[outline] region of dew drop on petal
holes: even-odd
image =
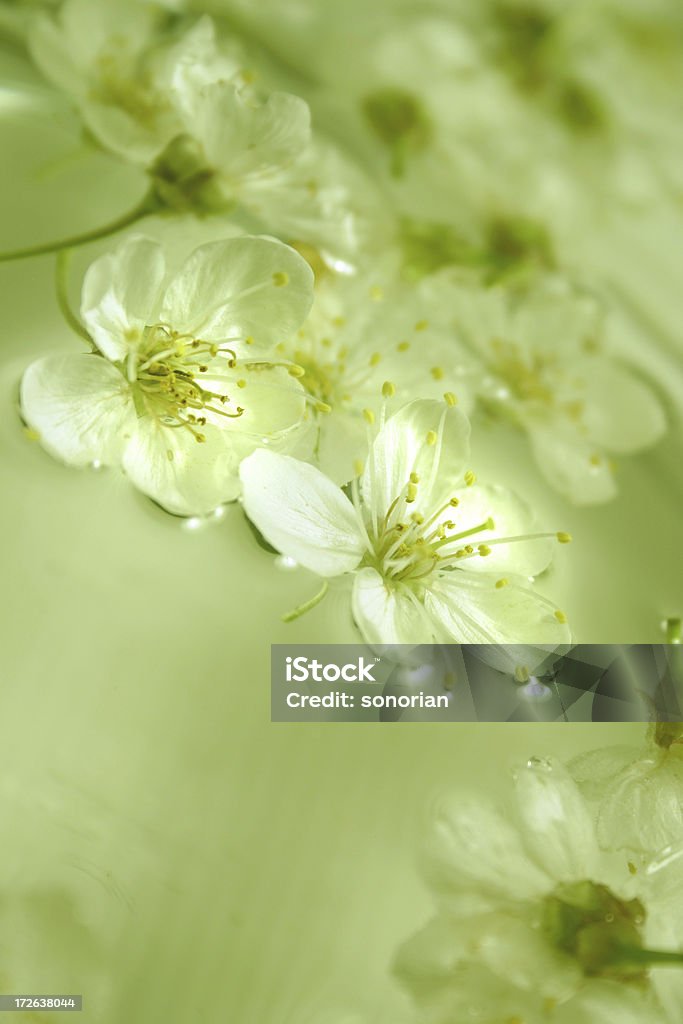
[[[531,756],[527,762],[527,768],[537,771],[540,771],[548,773],[552,772],[552,765],[549,760],[535,756]]]
[[[90,465],[92,469],[96,471],[101,469],[102,468],[102,464],[101,460],[97,459],[96,459],[92,461]]]

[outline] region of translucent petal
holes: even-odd
[[[299,564],[324,577],[333,577],[352,570],[359,564],[363,550],[363,540],[353,506],[341,490],[313,466],[284,455],[260,449],[243,461],[240,472],[245,512],[267,540],[281,552],[295,559]]]
[[[118,463],[128,439],[136,430],[136,416],[130,388],[121,373],[105,359],[96,355],[75,354],[49,356],[34,363],[26,370],[21,383],[21,411],[29,426],[38,432],[42,446],[54,456],[72,465],[82,466],[97,461],[109,465]]]
[[[209,243],[198,248],[185,262],[167,287],[160,315],[177,330],[208,341],[252,341],[255,347],[269,345],[298,328],[308,314],[313,298],[313,274],[308,264],[295,250],[275,240],[257,237],[244,237]]]

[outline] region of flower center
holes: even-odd
[[[516,343],[497,339],[491,339],[490,346],[492,354],[491,365],[496,375],[504,381],[513,396],[523,402],[533,402],[549,407],[555,404],[555,395],[549,379],[551,374],[558,374],[557,359],[554,355],[535,352],[524,353]]]
[[[457,570],[467,559],[487,557],[496,545],[551,538],[563,543],[571,542],[571,536],[566,533],[525,534],[516,536],[492,536],[495,526],[492,517],[465,529],[456,519],[460,500],[455,494],[430,514],[421,511],[418,506],[421,488],[429,495],[436,483],[447,409],[456,404],[455,396],[448,391],[444,396],[446,409],[435,429],[428,431],[409,477],[382,517],[364,503],[360,495],[357,478],[351,485],[351,497],[362,532],[366,540],[366,551],[361,564],[375,569],[390,586],[406,585],[422,597],[423,581],[433,573]],[[472,471],[467,471],[463,478],[463,485],[470,488],[477,479]],[[385,398],[392,396],[396,388],[389,382],[384,382],[383,393]],[[370,475],[374,476],[374,447],[369,445]],[[567,622],[564,613],[558,610],[554,614],[560,623]],[[508,585],[508,579],[500,579],[494,584],[498,589]],[[426,467],[425,479],[421,480],[418,468],[421,463]],[[373,414],[366,409],[366,418],[369,424],[375,421]],[[382,477],[383,469],[379,467],[378,477]]]
[[[108,41],[108,46],[98,56],[95,66],[97,79],[91,90],[91,98],[98,102],[119,108],[144,127],[153,130],[162,113],[168,109],[168,102],[154,86],[150,73],[141,58],[136,58],[127,52],[125,37],[114,37]]]
[[[556,947],[577,960],[585,975],[610,977],[623,981],[643,981],[650,955],[643,947],[642,928],[645,921],[645,910],[639,899],[621,900],[605,885],[586,880],[580,882],[560,884],[553,893],[543,901],[542,927],[546,935]]]
[[[131,347],[127,369],[128,380],[133,384],[138,404],[163,427],[188,430],[199,443],[206,439],[202,429],[207,423],[207,416],[237,419],[245,412],[242,407],[233,403],[221,383],[225,378],[224,370],[236,368],[237,358],[234,350],[223,344],[210,343],[176,331],[165,323],[145,328],[138,346]]]

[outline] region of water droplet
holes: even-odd
[[[275,558],[274,563],[277,568],[283,571],[291,571],[298,568],[298,564],[295,559],[287,555],[280,555]]]
[[[551,772],[553,767],[551,762],[547,759],[536,756],[531,756],[527,762],[527,768],[537,771],[542,771],[547,773]]]
[[[92,469],[96,471],[101,469],[102,468],[102,464],[101,460],[97,459],[95,459],[90,464]]]
[[[203,521],[201,517],[193,516],[186,519],[183,523],[183,527],[187,530],[191,531],[195,531],[201,528]]]
[[[218,520],[222,519],[225,515],[226,510],[225,506],[221,505],[216,508],[211,515],[213,519]]]

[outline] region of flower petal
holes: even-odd
[[[404,491],[412,473],[416,473],[419,479],[416,498],[409,511],[419,511],[426,515],[433,515],[442,503],[446,503],[462,480],[469,452],[470,423],[459,409],[437,401],[419,400],[405,405],[383,425],[376,438],[369,454],[361,482],[361,489],[364,504],[373,509],[376,515],[383,517],[395,499]]]
[[[608,461],[595,445],[582,439],[575,429],[560,422],[555,421],[547,425],[529,425],[528,430],[534,454],[542,473],[553,488],[577,505],[597,504],[612,500],[618,494],[613,474]]]
[[[303,566],[323,577],[333,577],[355,569],[363,553],[363,540],[353,506],[341,490],[313,466],[281,454],[259,449],[242,462],[240,472],[245,512],[267,540],[281,552],[290,556]]]
[[[662,437],[666,429],[666,420],[663,409],[655,394],[632,373],[625,368],[606,359],[594,358],[577,368],[577,372],[582,373],[585,378],[585,386],[583,392],[584,403],[582,421],[590,438],[609,451],[617,453],[630,453],[649,447]]]
[[[160,244],[140,235],[131,235],[115,249],[96,260],[87,270],[83,284],[81,314],[87,328],[101,352],[111,361],[121,361],[126,357],[131,343],[138,339],[143,329],[157,322],[161,288],[165,272],[165,261]]]
[[[630,849],[642,853],[655,853],[667,846],[681,844],[683,840],[683,765],[675,756],[655,756],[636,760],[614,776],[601,803],[598,816],[598,838],[606,849]]]
[[[643,993],[628,988],[622,983],[597,980],[593,980],[573,998],[555,1010],[553,1020],[560,1024],[665,1024],[662,1009],[647,992]]]
[[[97,461],[107,465],[115,464],[120,460],[123,449],[135,429],[136,417],[131,392],[122,374],[104,358],[94,354],[51,355],[34,363],[26,370],[21,383],[21,409],[26,422],[39,433],[42,446],[54,456],[72,465],[82,466]]]
[[[515,773],[515,790],[518,816],[521,824],[521,832],[526,849],[543,870],[557,881],[595,879],[600,857],[592,816],[586,803],[568,772],[559,762],[533,757]]]
[[[137,430],[124,451],[123,468],[132,481],[140,490],[172,513],[185,516],[208,514],[221,504],[236,498],[239,490],[238,477],[239,449],[233,445],[227,432],[208,424],[202,429],[207,441],[199,444],[189,430],[165,428],[150,416],[139,419]]]
[[[492,517],[495,528],[483,531],[471,540],[472,544],[486,543],[495,538],[514,537],[534,532],[534,517],[529,507],[514,493],[498,486],[474,486],[455,491],[459,504],[445,516],[456,522],[455,534],[472,528]],[[526,576],[537,575],[546,568],[552,559],[555,543],[553,538],[494,545],[486,557],[472,558],[467,561],[467,570]]]
[[[313,300],[313,273],[304,259],[292,248],[270,238],[245,237],[205,244],[192,253],[170,283],[164,297],[161,316],[178,330],[209,341],[243,341],[249,337],[259,345],[268,345],[296,330],[307,316]]]
[[[262,175],[265,168],[277,168],[291,161],[305,149],[310,139],[310,113],[307,103],[299,97],[283,92],[272,92],[263,103],[257,101],[252,93],[223,80],[207,84],[192,95],[192,86],[185,76],[190,95],[185,95],[186,112],[189,116],[188,128],[201,142],[208,161],[220,176],[230,183],[238,196],[240,180],[254,173]]]
[[[353,587],[352,604],[354,619],[367,643],[373,645],[407,644],[412,645],[430,642],[434,637],[434,628],[422,605],[412,594],[408,587],[398,588],[388,586],[377,571],[369,567],[361,570],[356,574]]]
[[[496,810],[478,797],[468,794],[458,794],[440,798],[433,807],[427,842],[425,865],[430,883],[445,895],[472,891],[496,901],[525,899],[540,896],[552,887],[552,880],[526,853],[518,830]]]
[[[443,572],[430,581],[425,598],[425,607],[439,628],[440,637],[443,642],[481,644],[490,643],[503,644],[558,645],[567,644],[570,639],[569,627],[555,617],[556,605],[530,588],[513,583],[497,588],[496,577],[456,570],[451,572]]]

